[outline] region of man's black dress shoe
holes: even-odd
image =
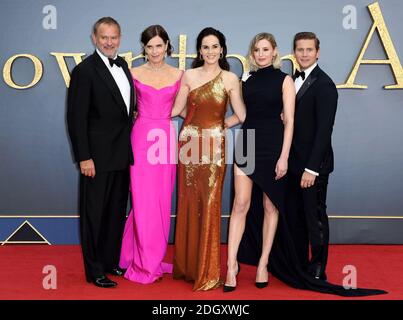
[[[87,278],[87,282],[91,282],[96,286],[104,288],[112,288],[117,286],[117,283],[111,280],[105,276],[100,276],[92,279],[92,280]]]
[[[322,274],[318,276],[317,274],[315,277],[317,279],[321,279],[319,280],[327,281],[327,278],[326,273],[322,273]]]
[[[119,268],[115,268],[107,271],[107,273],[117,276],[123,276],[125,272],[126,271],[122,269],[118,267]]]
[[[326,273],[323,270],[322,272],[322,268],[320,264],[318,264],[311,266],[309,269],[309,273],[316,279],[318,279],[326,281],[327,279]]]

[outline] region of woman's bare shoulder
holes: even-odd
[[[130,68],[130,71],[132,75],[132,77],[137,78],[140,76],[141,78],[142,70],[145,68],[142,65],[141,66],[137,66],[137,67]]]

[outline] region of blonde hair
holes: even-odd
[[[277,48],[277,44],[275,39],[273,35],[269,33],[263,32],[258,34],[257,34],[251,41],[248,52],[248,57],[250,68],[253,71],[258,69],[258,67],[253,57],[253,53],[256,45],[259,41],[264,40],[266,40],[270,42],[271,46],[275,49]],[[281,61],[280,56],[278,50],[272,61],[272,64],[275,69],[280,69],[281,65]]]

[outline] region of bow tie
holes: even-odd
[[[121,67],[121,64],[119,60],[117,59],[108,58],[110,66],[113,67],[114,63],[117,67]]]
[[[303,81],[304,79],[305,81],[305,72],[303,71],[301,72],[298,70],[297,69],[294,75],[294,79],[297,79],[300,75]]]

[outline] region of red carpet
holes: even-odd
[[[204,292],[192,292],[192,284],[177,280],[173,280],[171,275],[166,275],[162,281],[149,285],[143,285],[131,282],[119,277],[110,277],[118,282],[118,287],[111,289],[98,288],[85,282],[80,246],[9,245],[0,247],[0,268],[1,272],[0,295],[0,300],[19,299],[37,299],[41,300],[66,299],[82,300],[93,299],[180,300],[297,300],[303,299],[316,300],[332,300],[337,299],[358,300],[403,299],[403,275],[402,271],[403,257],[403,246],[393,245],[331,245],[329,254],[328,281],[335,283],[342,284],[342,280],[345,275],[342,271],[345,265],[354,265],[357,270],[357,286],[362,287],[382,289],[388,291],[387,295],[374,296],[361,298],[346,298],[291,288],[274,278],[270,277],[271,284],[267,288],[260,290],[254,287],[255,267],[244,265],[238,278],[238,289],[234,292],[224,294],[221,289]],[[41,272],[46,265],[54,265],[57,270],[57,290],[45,290],[42,285],[43,278],[47,275]],[[222,273],[224,277],[226,260],[226,246],[222,245]],[[172,261],[173,247],[169,246],[166,261]]]

